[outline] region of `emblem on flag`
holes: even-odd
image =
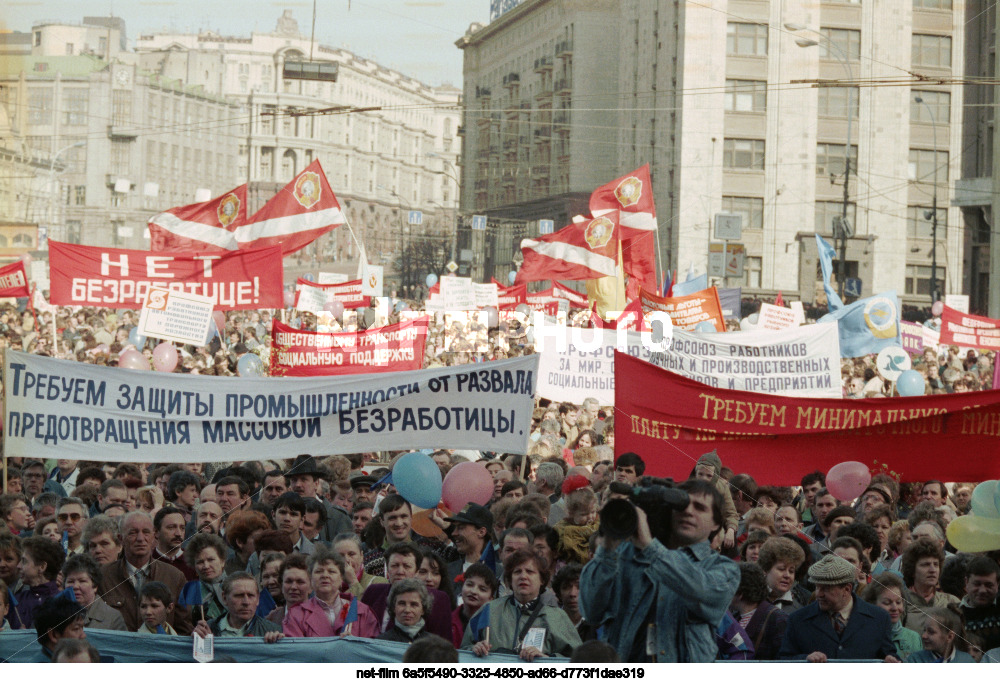
[[[240,206],[240,201],[238,196],[234,193],[228,193],[220,202],[217,209],[217,214],[220,224],[224,227],[228,227],[236,218],[239,214]]]
[[[884,339],[895,338],[898,334],[896,322],[897,312],[893,301],[883,296],[871,297],[865,306],[863,313],[865,322],[874,337],[878,339]]]
[[[585,238],[591,249],[597,249],[602,248],[607,245],[613,235],[614,227],[614,222],[604,217],[599,217],[592,220],[585,229]]]
[[[320,200],[321,194],[321,189],[319,177],[317,173],[311,171],[303,172],[296,181],[294,189],[294,195],[297,201],[305,208],[310,208]]]
[[[623,208],[627,208],[636,205],[641,200],[642,185],[642,181],[634,176],[629,176],[623,180],[616,188],[614,193],[616,198]]]

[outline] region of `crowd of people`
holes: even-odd
[[[0,658],[6,658],[1,630],[35,630],[38,661],[99,661],[84,628],[179,636],[260,637],[271,647],[285,637],[355,637],[407,643],[405,661],[457,661],[457,652],[518,654],[525,662],[556,655],[583,662],[703,662],[715,660],[844,659],[925,662],[1000,661],[999,556],[958,554],[947,544],[946,525],[968,511],[974,483],[905,483],[881,472],[858,500],[838,500],[826,488],[822,472],[807,473],[796,488],[769,486],[767,471],[734,474],[714,453],[703,453],[683,483],[644,477],[646,453],[614,455],[614,409],[590,398],[581,405],[537,401],[528,455],[446,450],[428,452],[443,474],[470,458],[489,470],[495,490],[488,504],[420,514],[383,479],[402,452],[364,453],[274,461],[161,464],[6,459],[7,483],[0,500]],[[21,311],[0,307],[0,344],[8,348],[108,366],[136,340],[134,311],[88,310]],[[452,365],[533,353],[531,330],[515,319],[492,325],[438,315],[431,323],[424,366]],[[207,346],[183,348],[176,372],[231,376],[244,353],[269,354],[271,313],[228,313],[225,325]],[[913,364],[927,379],[927,394],[992,388],[993,355],[949,348],[925,351]],[[892,395],[868,357],[843,361],[844,396],[853,399]],[[299,328],[337,331],[341,326],[327,317],[296,312],[288,320]],[[361,328],[395,320],[410,306],[396,304],[385,321],[361,312],[351,322]],[[150,357],[153,343],[140,339],[137,348]],[[472,332],[479,342],[470,349],[461,342]]]

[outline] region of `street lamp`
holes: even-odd
[[[815,34],[829,46],[847,73],[847,86],[848,90],[847,107],[847,128],[845,154],[845,164],[841,228],[839,236],[840,241],[838,275],[838,290],[839,296],[843,301],[846,276],[847,219],[848,211],[850,170],[851,166],[850,157],[852,138],[853,92],[853,74],[848,57],[839,46],[827,36],[819,32],[797,23],[785,23],[784,28],[790,32],[807,31]],[[820,45],[817,40],[797,36],[795,40],[796,45],[802,48],[814,47]]]
[[[50,190],[49,197],[49,205],[48,218],[50,223],[55,223],[55,212],[56,184],[55,165],[58,157],[70,149],[85,146],[86,141],[79,141],[59,149],[50,159],[49,178],[49,186]],[[65,238],[64,234],[61,238]]]
[[[934,181],[932,207],[932,242],[931,257],[932,261],[931,268],[931,288],[930,292],[932,305],[938,298],[936,275],[937,266],[936,261],[937,232],[938,212],[937,206],[938,194],[938,165],[937,161],[936,120],[933,111],[929,105],[919,94],[915,99],[918,104],[922,104],[926,107],[931,119],[933,140],[934,156]]]
[[[450,168],[452,172],[448,173],[444,171],[434,171],[435,173],[444,175],[452,180],[456,186],[456,191],[455,200],[456,204],[460,203],[461,186],[455,166],[445,157],[435,152],[428,152],[427,157],[438,159]],[[457,244],[457,225],[451,225],[451,233],[452,237],[451,244],[451,260],[455,259]]]
[[[407,230],[402,211],[402,206],[400,206],[400,256],[399,261],[400,289],[405,291],[408,275],[406,247],[407,243]],[[401,204],[405,204],[408,213],[412,208],[410,204],[400,195],[394,190],[383,185],[378,185],[377,188],[386,191],[397,199]]]

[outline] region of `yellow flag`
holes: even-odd
[[[625,281],[621,263],[621,246],[619,241],[618,264],[616,268],[616,277],[604,277],[585,281],[588,302],[592,305],[596,300],[597,306],[596,312],[602,319],[608,320],[608,311],[622,311],[627,303],[625,292]]]

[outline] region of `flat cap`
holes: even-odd
[[[833,554],[828,554],[809,568],[808,573],[809,580],[816,585],[839,585],[853,583],[856,579],[856,568],[846,560]]]

